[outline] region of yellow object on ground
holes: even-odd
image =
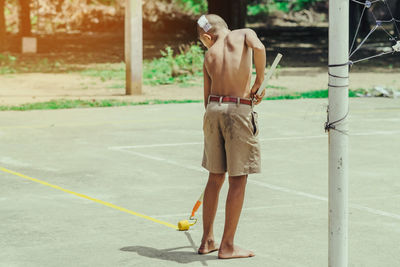
[[[189,220],[182,220],[178,222],[178,230],[181,231],[185,231],[189,230],[190,226],[194,226],[192,225],[196,224],[197,220],[198,219],[194,218],[196,212],[201,205],[203,201],[204,191],[203,191],[199,198],[196,202],[192,210]],[[190,221],[192,222],[189,222]]]
[[[181,231],[185,231],[189,230],[190,226],[193,226],[197,221],[197,219],[191,219],[189,220],[183,220],[178,222],[178,230]],[[189,222],[190,220],[194,222]]]

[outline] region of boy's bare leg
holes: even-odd
[[[242,175],[244,176],[229,177],[229,189],[226,204],[225,225],[224,232],[219,250],[218,257],[223,259],[234,258],[238,258],[251,257],[255,255],[252,251],[246,250],[234,245],[234,237],[241,212],[245,193],[245,189],[247,180],[247,175]]]
[[[207,185],[205,189],[203,203],[203,235],[200,247],[199,246],[198,253],[201,254],[206,254],[218,250],[218,247],[214,240],[213,225],[218,205],[219,193],[225,179],[225,173],[221,174],[210,173]]]

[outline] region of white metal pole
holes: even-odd
[[[125,15],[125,52],[126,74],[126,95],[140,95],[142,92],[142,81],[143,59],[143,45],[142,22],[142,0],[126,0]]]
[[[349,0],[329,0],[329,106],[328,121],[331,125],[329,132],[329,248],[328,257],[329,267],[348,267],[348,138],[347,134],[348,128],[347,122],[348,106],[348,76],[349,60],[348,56],[349,28]]]

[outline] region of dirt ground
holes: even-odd
[[[18,64],[28,69],[43,60],[47,62],[45,66],[62,65],[54,69],[48,67],[38,73],[28,72],[24,73],[0,75],[0,105],[16,105],[26,103],[47,101],[55,99],[119,99],[129,101],[139,101],[157,99],[202,99],[202,82],[200,78],[193,86],[173,85],[151,86],[144,86],[142,95],[136,96],[125,96],[125,90],[122,85],[123,81],[110,80],[104,81],[97,77],[88,77],[76,72],[70,72],[76,65],[78,70],[87,69],[91,66],[105,63],[112,67],[124,61],[124,40],[123,31],[113,33],[88,33],[77,35],[64,35],[38,36],[38,53],[33,55],[23,54],[18,53],[19,42],[17,36],[8,36],[9,52],[17,58]],[[261,26],[255,29],[260,38],[266,46],[268,64],[271,64],[277,52],[284,54],[278,75],[271,80],[270,84],[281,89],[269,89],[268,95],[280,95],[304,91],[326,89],[328,80],[327,69],[328,46],[327,41],[327,27],[284,27],[266,28]],[[399,89],[400,71],[399,53],[354,65],[351,70],[350,79],[350,89],[356,89],[360,88],[369,89],[378,86]],[[144,58],[149,59],[160,56],[160,50],[168,46],[178,50],[180,45],[193,43],[197,39],[191,35],[154,34],[144,32]],[[378,51],[360,51],[360,56],[367,56]],[[110,89],[119,83],[118,89]]]
[[[0,105],[17,105],[27,103],[40,102],[58,99],[80,99],[84,100],[117,99],[127,101],[138,101],[160,99],[160,100],[179,99],[202,99],[203,95],[201,80],[194,86],[173,85],[151,86],[144,86],[142,95],[134,96],[125,96],[125,89],[109,89],[116,82],[112,80],[103,82],[99,77],[90,77],[84,76],[78,73],[29,73],[25,74],[0,75]],[[328,78],[326,69],[322,68],[311,67],[309,68],[287,68],[280,70],[279,75],[274,77],[269,84],[282,89],[268,89],[267,96],[287,94],[305,91],[326,89]],[[376,70],[372,72],[356,72],[350,74],[350,89],[356,89],[361,88],[368,89],[377,86],[389,87],[396,89],[400,89],[400,75],[396,72],[382,72]]]

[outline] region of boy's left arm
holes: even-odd
[[[246,45],[254,51],[254,62],[256,70],[256,79],[251,89],[251,97],[255,97],[256,103],[254,104],[259,104],[264,96],[265,94],[265,89],[260,97],[256,94],[262,83],[264,79],[264,74],[266,63],[266,54],[264,46],[253,30],[247,29],[245,35],[245,39]]]
[[[205,63],[203,65],[204,86],[204,104],[206,109],[208,102],[208,98],[211,92],[211,77],[210,77],[206,68]]]

